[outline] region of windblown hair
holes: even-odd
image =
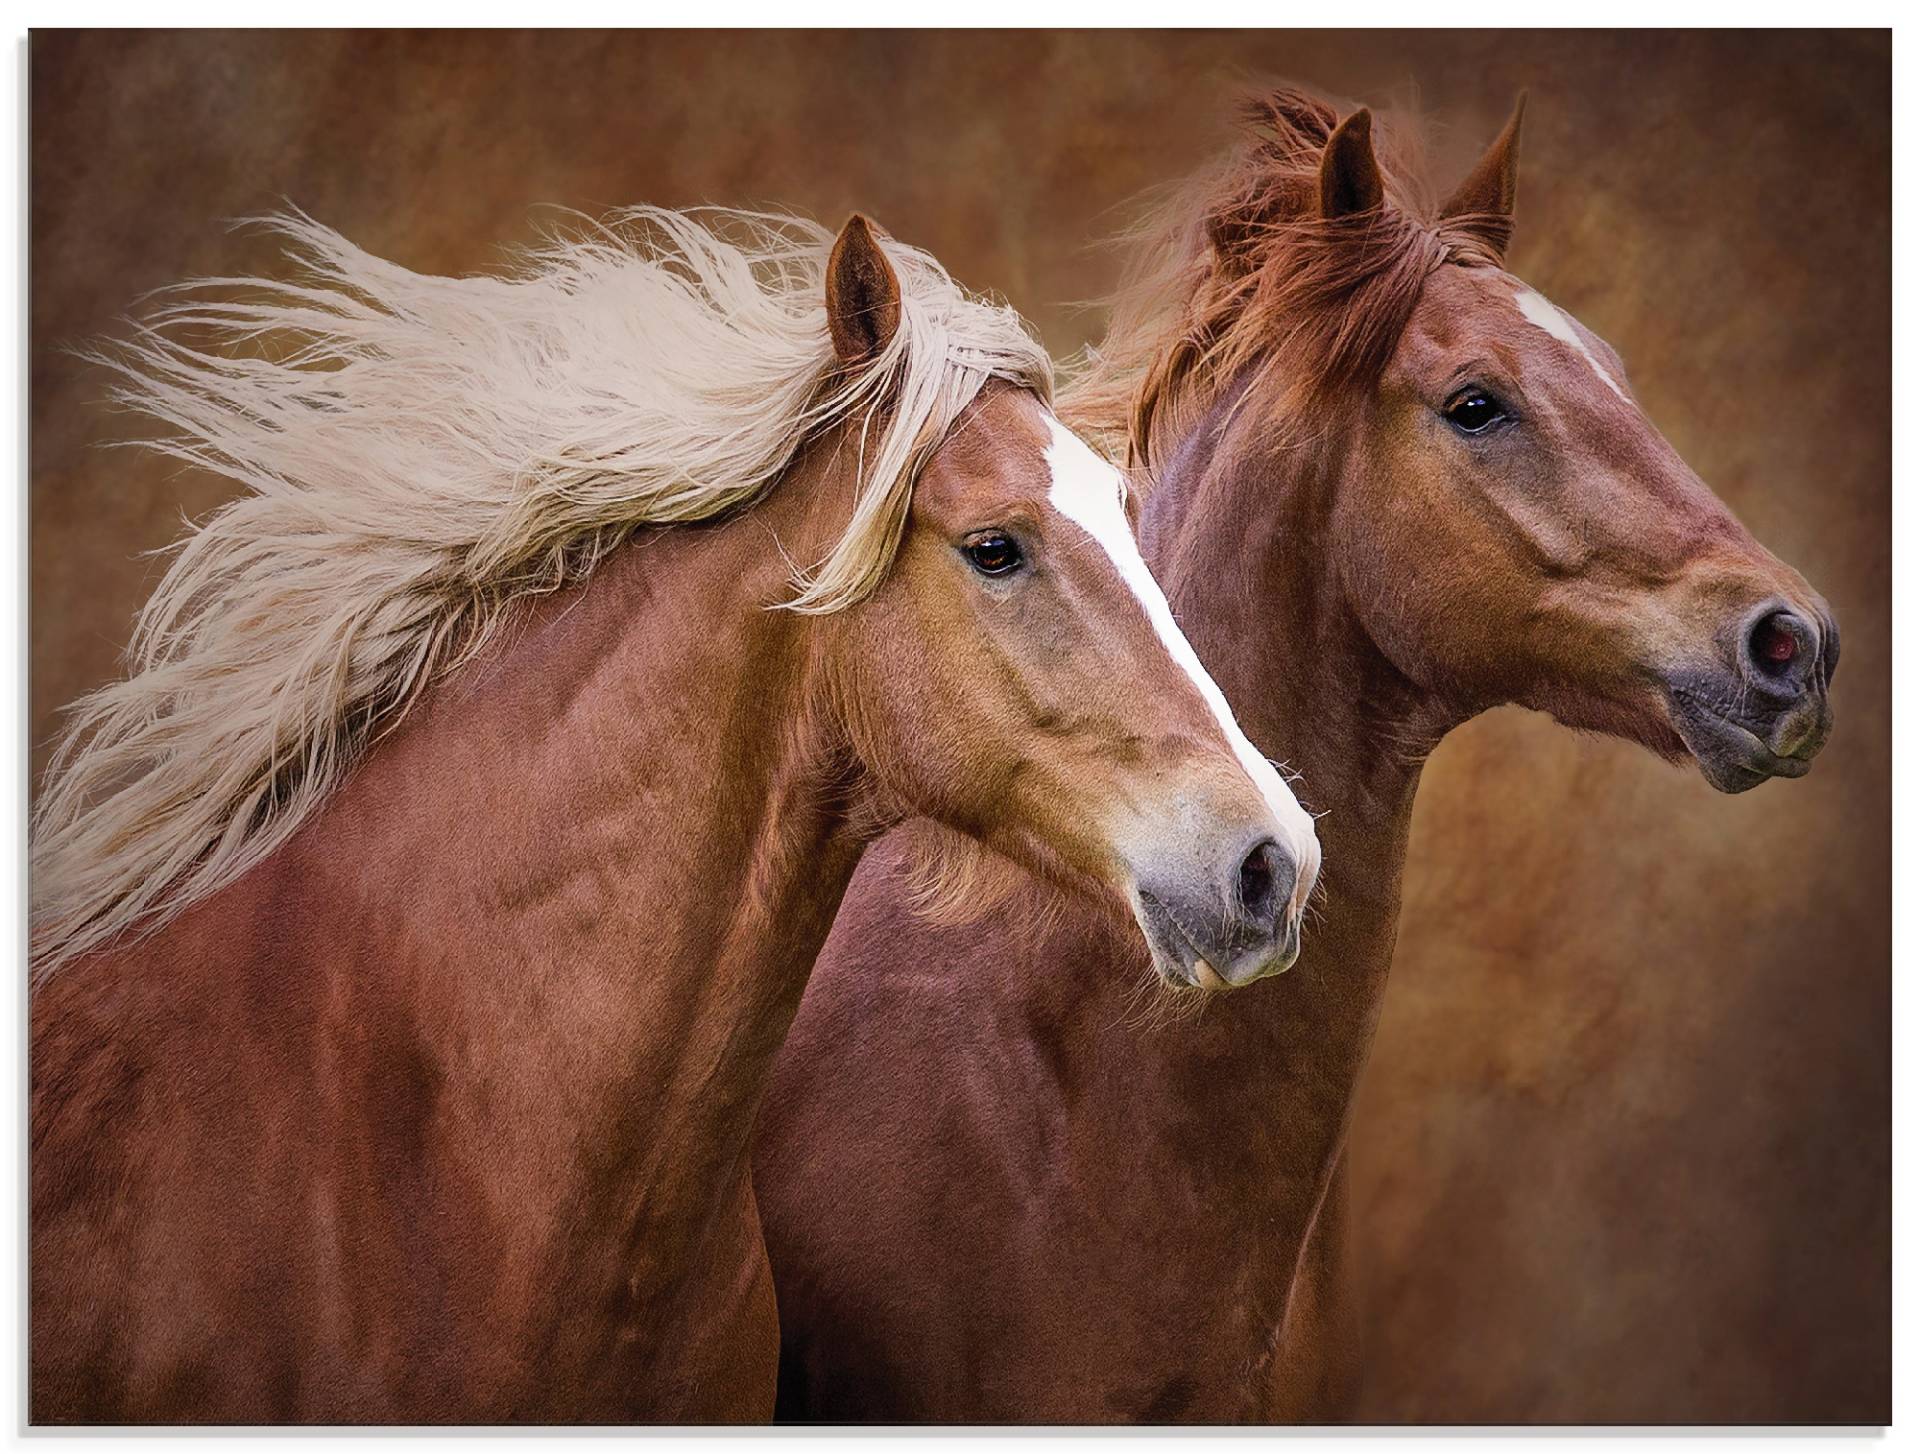
[[[824,562],[796,573],[792,610],[830,613],[860,600],[882,580],[898,547],[918,470],[986,380],[1003,378],[1051,399],[1051,363],[1012,309],[968,295],[923,251],[880,239],[901,283],[901,321],[890,343],[855,368],[836,362],[824,308],[830,232],[787,215],[642,208],[556,230],[499,276],[425,277],[372,256],[300,213],[263,221],[288,240],[293,280],[215,279],[169,291],[130,341],[94,355],[117,375],[113,399],[163,426],[148,447],[236,482],[244,492],[190,532],[136,623],[127,676],[74,706],[34,819],[31,940],[37,976],[135,926],[150,929],[241,875],[284,841],[431,680],[474,656],[516,604],[579,581],[639,527],[702,520],[749,508],[780,480],[806,441],[841,425],[859,445],[852,518]]]
[[[1333,220],[1320,212],[1319,164],[1339,119],[1333,105],[1302,91],[1282,86],[1248,99],[1239,107],[1244,138],[1221,162],[1165,196],[1123,240],[1132,250],[1104,342],[1089,351],[1062,394],[1062,418],[1134,472],[1138,486],[1149,489],[1156,468],[1231,386],[1278,403],[1272,418],[1299,423],[1312,403],[1345,388],[1373,383],[1384,370],[1430,275],[1444,264],[1498,264],[1488,238],[1507,220],[1464,216],[1436,223],[1421,174],[1418,139],[1411,122],[1401,117],[1374,133],[1385,191],[1384,206]]]

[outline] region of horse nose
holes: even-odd
[[[1781,758],[1808,760],[1823,744],[1832,723],[1827,691],[1838,655],[1837,631],[1825,606],[1801,607],[1774,599],[1751,613],[1738,640],[1738,669],[1748,693],[1747,721],[1769,750]]]
[[[1158,834],[1129,854],[1130,899],[1158,971],[1170,983],[1216,990],[1241,986],[1288,969],[1299,956],[1305,903],[1319,873],[1320,847],[1311,828],[1296,837],[1285,822],[1246,824],[1241,834],[1195,832],[1191,822],[1175,834]]]
[[[1664,674],[1670,721],[1710,783],[1723,792],[1743,792],[1773,777],[1803,777],[1824,745],[1834,722],[1828,687],[1837,661],[1839,642],[1832,618],[1818,596],[1796,602],[1776,593],[1729,620],[1713,633],[1713,659],[1694,659]]]
[[[1179,916],[1196,955],[1199,981],[1214,988],[1240,986],[1288,968],[1297,956],[1299,944],[1299,908],[1294,902],[1303,866],[1273,836],[1261,836],[1241,853],[1226,855],[1224,879],[1191,895]]]
[[[1210,952],[1202,949],[1221,981],[1236,987],[1290,967],[1299,952],[1300,906],[1295,902],[1305,866],[1273,836],[1262,836],[1239,856],[1220,894],[1219,935]]]
[[[1831,677],[1837,649],[1831,618],[1823,611],[1815,612],[1772,601],[1758,610],[1741,634],[1738,655],[1742,675],[1760,695],[1785,709],[1812,692],[1823,691]]]

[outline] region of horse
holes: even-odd
[[[853,218],[837,237],[796,217],[640,209],[551,234],[504,276],[425,278],[369,255],[302,214],[280,218],[300,275],[189,288],[105,361],[120,371],[119,398],[163,423],[153,445],[244,488],[189,538],[142,614],[130,675],[80,704],[35,822],[31,1028],[31,1413],[35,1421],[746,1421],[772,1413],[778,1326],[749,1176],[749,1132],[767,1073],[864,844],[911,816],[1135,916],[1161,975],[1191,990],[1242,983],[1290,964],[1319,860],[1311,822],[1226,710],[1133,545],[1122,478],[1052,414],[1050,361],[1011,309],[964,293],[932,258]]]
[[[1407,149],[1374,144],[1373,115],[1283,87],[1246,102],[1242,139],[1222,163],[1188,182],[1145,224],[1104,341],[1066,395],[1065,411],[1122,458],[1143,491],[1142,547],[1191,638],[1262,750],[1290,764],[1328,854],[1312,942],[1290,975],[1141,1034],[1112,992],[1138,951],[1105,925],[1029,881],[982,922],[949,928],[912,918],[898,888],[900,837],[869,850],[812,977],[762,1110],[754,1173],[783,1324],[780,1418],[895,1422],[1328,1421],[1351,1407],[1361,1362],[1346,1252],[1345,1132],[1387,983],[1414,796],[1426,757],[1453,726],[1512,702],[1696,766],[1725,793],[1804,774],[1827,737],[1838,635],[1824,600],[1752,538],[1652,426],[1610,346],[1507,270],[1523,104],[1460,186],[1435,208]]]

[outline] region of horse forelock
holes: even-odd
[[[1004,378],[1051,399],[1049,358],[1011,308],[967,294],[925,252],[882,238],[902,287],[902,323],[886,347],[851,370],[836,363],[823,306],[831,234],[810,221],[781,214],[636,208],[602,221],[571,217],[496,276],[425,277],[373,256],[300,213],[267,218],[299,270],[291,280],[214,279],[170,291],[126,342],[92,355],[115,374],[114,401],[161,426],[145,446],[232,480],[241,494],[192,530],[136,623],[128,674],[73,706],[34,814],[32,940],[35,977],[137,925],[150,929],[235,878],[286,840],[377,735],[393,727],[432,679],[472,657],[518,604],[582,580],[638,527],[697,521],[752,507],[785,472],[806,440],[843,424],[860,439],[853,516],[824,560],[797,568],[791,608],[824,613],[856,603],[883,578],[900,539],[917,470],[988,378]]]
[[[1320,214],[1319,164],[1339,114],[1331,103],[1302,90],[1281,86],[1245,99],[1239,109],[1243,136],[1220,164],[1163,198],[1123,240],[1132,250],[1105,339],[1089,351],[1063,393],[1062,417],[1138,470],[1147,488],[1167,451],[1239,381],[1241,403],[1259,398],[1265,422],[1283,433],[1309,427],[1309,407],[1377,380],[1387,365],[1432,273],[1444,265],[1498,265],[1477,219],[1435,220],[1417,121],[1402,113],[1376,119],[1375,136],[1385,204],[1357,215],[1328,220]]]

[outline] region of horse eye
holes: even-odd
[[[1019,546],[1010,536],[997,532],[988,532],[975,536],[965,543],[964,552],[975,569],[987,576],[999,576],[1007,574],[1019,566],[1023,559]]]
[[[1480,389],[1469,389],[1456,396],[1445,408],[1445,417],[1457,429],[1466,434],[1479,434],[1509,417],[1504,408],[1496,398]]]

